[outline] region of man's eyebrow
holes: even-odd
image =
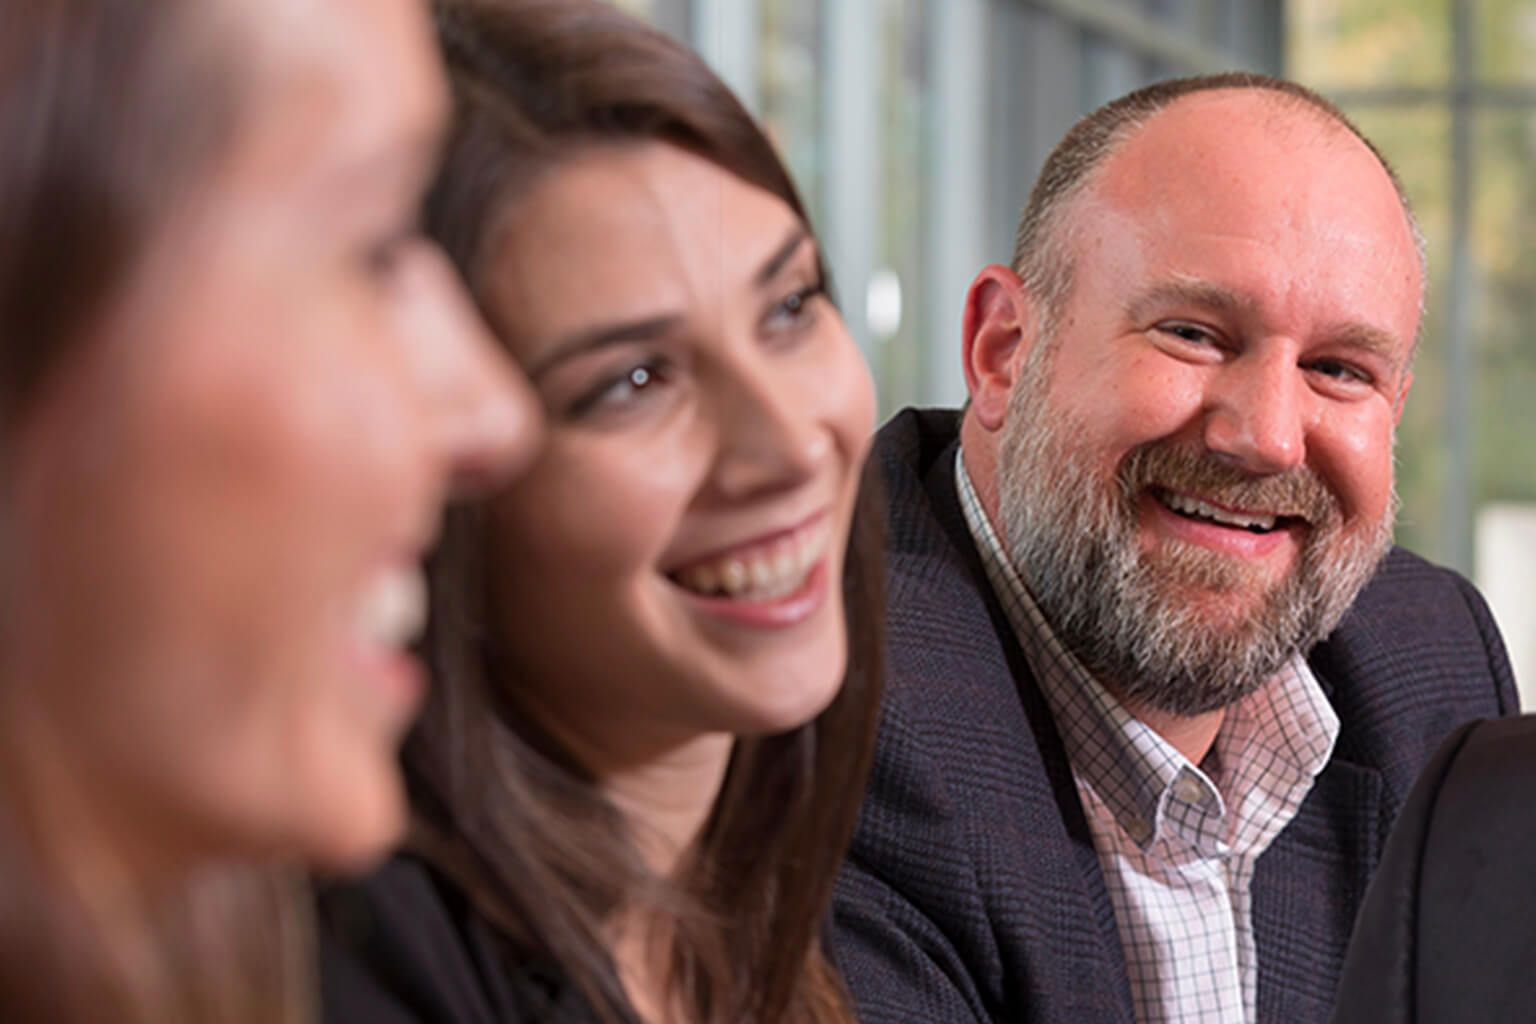
[[[803,225],[797,224],[790,231],[785,239],[763,264],[754,276],[754,284],[758,287],[764,287],[780,272],[805,242],[809,240],[809,233]]]
[[[1388,363],[1394,372],[1402,367],[1406,351],[1411,351],[1412,345],[1404,346],[1391,333],[1368,324],[1349,322],[1331,328],[1328,332],[1329,341],[1334,345],[1367,353]]]
[[[1162,282],[1134,297],[1129,304],[1129,314],[1134,321],[1142,321],[1158,307],[1173,305],[1196,306],[1231,314],[1249,311],[1254,307],[1252,301],[1229,288],[1209,282],[1193,279]]]
[[[530,378],[536,380],[560,365],[576,357],[606,348],[655,339],[676,331],[684,320],[679,314],[663,314],[656,316],[614,324],[606,324],[580,330],[563,338],[549,351],[531,365],[527,371]]]

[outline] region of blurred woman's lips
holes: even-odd
[[[400,649],[409,646],[425,626],[428,602],[428,590],[423,571],[416,562],[391,564],[379,571],[366,586],[357,604],[353,624],[359,638],[369,644]]]
[[[428,606],[428,588],[423,570],[416,560],[403,560],[390,563],[376,571],[358,595],[350,622],[351,643],[357,671],[374,697],[382,699],[382,710],[391,734],[405,727],[425,696],[426,675],[408,648],[425,628]]]

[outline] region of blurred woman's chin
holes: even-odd
[[[398,770],[392,761],[387,771],[374,771],[378,777],[367,784],[359,782],[338,793],[331,809],[319,808],[306,829],[297,854],[298,859],[310,864],[322,875],[351,876],[365,874],[391,854],[405,837],[408,820],[407,802]]]

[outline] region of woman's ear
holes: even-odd
[[[963,323],[963,360],[971,413],[988,432],[1001,429],[1017,373],[1035,340],[1033,307],[1022,280],[1009,268],[995,263],[984,268],[973,281],[966,296]]]

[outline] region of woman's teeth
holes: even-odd
[[[358,606],[355,625],[359,635],[371,644],[401,649],[411,643],[425,626],[428,606],[428,588],[421,569],[413,566],[391,568],[379,574],[364,593]]]
[[[821,559],[827,546],[830,531],[824,517],[814,523],[766,545],[736,551],[711,561],[694,565],[673,575],[673,580],[686,589],[708,596],[725,596],[735,600],[758,601],[774,600],[794,592],[803,586],[810,571]]]
[[[1236,512],[1222,509],[1195,498],[1169,491],[1160,491],[1159,495],[1164,504],[1172,510],[1181,514],[1210,520],[1220,524],[1249,530],[1253,532],[1267,532],[1275,528],[1276,516]]]

